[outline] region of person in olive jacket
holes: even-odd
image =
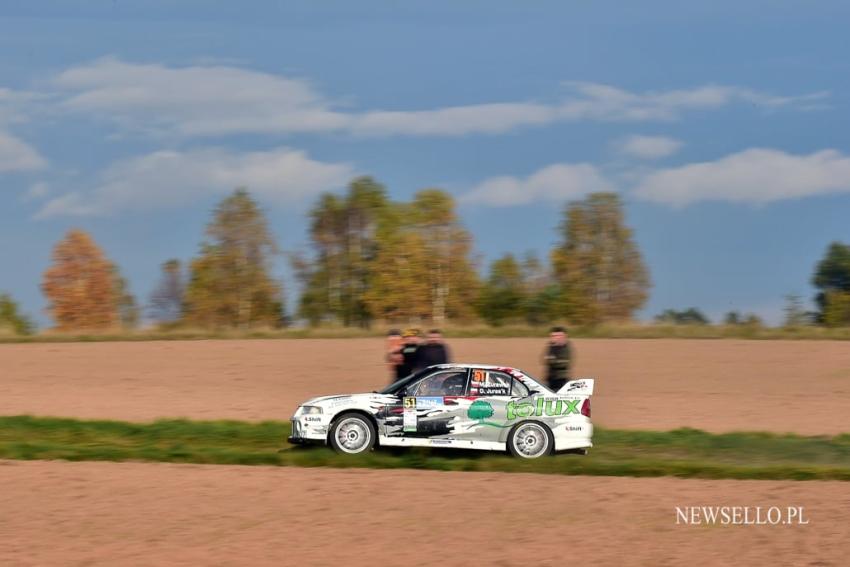
[[[571,346],[568,340],[566,329],[559,326],[551,328],[549,342],[546,349],[543,354],[543,363],[545,367],[545,373],[548,385],[550,389],[556,392],[566,384],[570,376],[570,369],[572,357]]]

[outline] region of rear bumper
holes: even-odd
[[[555,440],[555,451],[562,451],[575,449],[590,448],[592,447],[593,426],[589,419],[583,418],[578,418],[569,422],[553,428],[553,432]]]

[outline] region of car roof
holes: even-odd
[[[471,363],[447,363],[431,366],[434,368],[461,368],[468,369],[473,368],[477,369],[509,371],[514,370],[526,374],[517,368],[504,365],[481,364]]]
[[[538,384],[540,383],[535,378],[519,368],[503,365],[482,364],[468,363],[447,363],[429,367],[429,368],[442,369],[472,369],[495,370],[510,373],[508,374],[518,373]]]
[[[549,392],[549,388],[532,376],[518,368],[502,365],[466,363],[447,363],[445,364],[433,365],[426,368],[441,369],[462,369],[466,370],[473,369],[494,370],[508,373],[517,378],[521,376],[520,380],[524,382],[527,380],[533,384],[533,386],[542,388]]]

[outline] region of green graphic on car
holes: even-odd
[[[578,406],[580,399],[568,400],[563,400],[539,398],[534,402],[527,402],[517,403],[512,401],[507,404],[507,419],[512,420],[518,417],[528,417],[533,416],[540,417],[544,416],[551,417],[557,417],[572,414],[580,414]]]
[[[501,428],[509,427],[499,423],[487,421],[487,418],[492,417],[494,413],[492,405],[488,402],[481,400],[475,400],[467,410],[467,415],[470,419],[475,420],[475,423],[468,425],[468,428],[477,425],[484,425]]]
[[[507,404],[506,409],[507,414],[506,418],[509,422],[518,418],[535,417],[557,417],[580,413],[578,406],[580,399],[570,400],[565,400],[538,398],[537,400],[519,403],[511,401]],[[505,425],[487,420],[495,414],[492,405],[484,400],[475,400],[467,410],[467,417],[476,421],[468,426],[485,425],[502,428],[510,428],[511,424]]]

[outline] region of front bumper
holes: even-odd
[[[309,443],[326,442],[328,431],[328,425],[324,417],[310,416],[300,416],[291,418],[291,433],[287,440],[290,444],[302,445]]]

